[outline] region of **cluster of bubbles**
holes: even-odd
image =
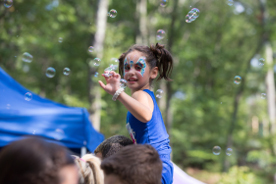
[[[117,15],[117,10],[113,9],[112,9],[108,12],[108,16],[112,18],[115,18]]]
[[[46,76],[49,78],[53,78],[55,75],[56,74],[56,70],[52,67],[48,67],[46,70]],[[71,68],[66,67],[63,69],[63,73],[66,77],[67,76],[69,75],[71,70],[69,69]]]
[[[165,31],[163,29],[159,29],[157,32],[156,39],[158,40],[162,40],[165,36]]]
[[[110,72],[115,71],[116,71],[118,67],[119,61],[117,58],[111,58],[110,62],[110,66],[105,69],[104,72],[104,76],[107,77],[111,76]]]
[[[59,37],[58,42],[61,43],[63,42],[63,38],[61,37]]]
[[[226,0],[226,3],[230,6],[232,6],[234,4],[233,0]]]
[[[261,93],[261,97],[262,99],[266,99],[266,93]]]
[[[158,89],[156,92],[156,97],[160,99],[161,97],[162,99],[163,91],[162,89]]]
[[[216,155],[220,155],[221,151],[221,147],[219,146],[214,146],[212,150],[213,154]],[[227,156],[231,156],[233,151],[232,148],[227,148],[226,150],[226,154]]]
[[[167,5],[167,0],[160,0],[160,6],[162,7],[166,7]]]
[[[4,0],[4,7],[9,8],[13,5],[13,0]]]
[[[199,9],[195,8],[193,8],[193,9],[189,11],[185,18],[187,23],[190,23],[194,21],[198,18],[200,13]]]
[[[237,85],[241,83],[242,78],[240,76],[236,75],[234,78],[234,84],[238,84]]]

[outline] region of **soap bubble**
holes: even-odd
[[[127,84],[127,81],[125,79],[121,79],[120,82],[121,83],[120,87],[125,88],[126,88]]]
[[[111,58],[110,62],[110,66],[113,65],[118,65],[119,64],[119,60],[116,58]]]
[[[110,72],[112,71],[116,71],[118,67],[118,65],[112,65],[112,63],[109,67],[104,70],[104,76],[109,77],[111,76]]]
[[[58,42],[61,43],[63,42],[63,38],[61,37],[59,37]]]
[[[232,149],[231,148],[227,148],[226,153],[227,156],[231,156],[232,152]]]
[[[238,85],[238,83],[239,85],[242,79],[241,77],[237,75],[237,76],[234,77],[234,83]]]
[[[35,135],[36,134],[36,130],[33,130],[32,134]]]
[[[99,66],[101,61],[102,60],[98,58],[94,58],[93,63],[94,66]]]
[[[156,96],[157,98],[161,98],[163,93],[163,90],[162,89],[158,89],[156,92]]]
[[[10,109],[10,106],[12,105],[8,104],[7,103],[6,109]]]
[[[167,0],[160,0],[160,6],[162,7],[166,7],[167,5]]]
[[[160,28],[157,32],[156,38],[158,39],[156,40],[160,40],[164,38],[165,36],[165,31],[161,29]]]
[[[29,63],[31,63],[33,58],[33,56],[27,52],[24,52],[22,57],[22,61]]]
[[[32,93],[28,92],[26,94],[25,92],[24,98],[26,101],[30,101],[32,98]]]
[[[185,20],[187,23],[191,23],[192,22],[198,18],[200,13],[199,9],[195,8],[193,8],[193,9],[189,11],[185,18]]]
[[[221,148],[218,146],[214,146],[212,151],[213,151],[214,156],[215,155],[219,155],[221,151]]]
[[[66,67],[65,69],[64,67],[63,74],[67,76],[70,74],[70,69]]]
[[[98,77],[98,72],[95,72],[94,77]]]
[[[263,66],[265,63],[265,59],[261,58],[259,60],[259,66]]]
[[[94,51],[94,47],[93,46],[89,46],[88,51],[90,53],[92,53]]]
[[[117,15],[117,11],[115,9],[111,9],[109,13],[109,15],[111,18],[115,18]]]
[[[194,18],[198,18],[200,13],[200,10],[196,8],[193,8],[191,11]]]
[[[55,76],[56,72],[56,70],[52,67],[48,67],[50,68],[47,68],[46,72],[46,76],[49,78],[53,78]]]
[[[232,6],[234,4],[233,0],[226,0],[226,3],[230,6]]]
[[[62,140],[60,139],[64,138],[64,131],[61,129],[57,129],[55,130],[55,134],[54,138],[57,140]]]
[[[4,5],[6,8],[10,8],[13,4],[13,0],[4,0]]]
[[[266,93],[261,93],[261,97],[262,99],[266,99]]]

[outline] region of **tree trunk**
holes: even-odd
[[[276,110],[275,105],[275,83],[274,79],[273,60],[273,51],[270,43],[268,41],[265,46],[266,60],[266,64],[268,68],[268,70],[266,76],[266,92],[267,96],[268,112],[270,128],[270,137],[269,142],[271,151],[273,156],[275,156],[275,148],[273,139],[273,135],[275,135],[276,128],[275,125]]]
[[[164,97],[160,99],[160,108],[164,118],[167,129],[168,134],[170,135],[170,133],[173,121],[173,117],[172,113],[171,104],[170,104],[173,93],[172,89],[171,82],[169,82],[161,81],[160,86],[163,91],[165,95]],[[171,21],[170,28],[168,32],[168,42],[167,49],[171,52],[172,48],[174,35],[175,33],[174,31],[175,21],[177,17],[178,0],[175,0],[174,3],[172,12],[171,17]]]
[[[139,18],[139,28],[136,37],[136,43],[139,44],[148,45],[148,37],[147,20],[147,0],[138,0],[136,6],[136,15],[137,21]]]
[[[89,91],[90,91],[89,95],[90,105],[91,103],[90,109],[90,113],[91,113],[90,117],[89,117],[92,122],[95,129],[99,131],[100,129],[100,122],[101,102],[101,93],[100,88],[96,80],[91,79],[95,74],[97,70],[98,69],[92,66],[89,66]],[[107,22],[108,4],[108,0],[99,0],[97,15],[97,19],[96,22],[97,28],[94,39],[94,46],[96,54],[96,58],[97,57],[101,59],[103,56],[103,48],[105,36],[106,26]]]
[[[268,107],[268,111],[269,119],[271,126],[271,133],[274,134],[275,134],[276,129],[275,124],[276,111],[275,104],[275,84],[274,80],[273,61],[273,53],[271,45],[269,42],[267,42],[265,47],[266,57],[266,63],[268,68],[269,68],[266,75],[266,90]]]
[[[248,57],[247,66],[244,73],[243,71],[243,79],[236,93],[233,104],[233,111],[231,119],[230,124],[227,135],[226,148],[231,148],[233,144],[232,135],[233,137],[234,128],[235,130],[237,116],[240,99],[243,93],[246,81],[246,77],[250,69],[251,64],[251,60],[257,52],[258,53],[259,53],[263,46],[267,38],[267,36],[264,31],[265,23],[264,18],[261,22],[262,30],[259,41],[257,45],[258,45],[255,51],[253,52],[251,57],[249,59]],[[223,160],[223,171],[226,172],[228,171],[230,164],[226,157],[224,153]],[[263,17],[265,11],[265,7],[263,1],[261,0],[259,0],[260,4],[260,9]]]

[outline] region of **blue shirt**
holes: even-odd
[[[149,122],[145,123],[142,122],[137,119],[129,112],[127,114],[127,128],[130,135],[134,142],[135,142],[139,144],[149,144],[153,146],[158,152],[163,163],[162,183],[164,184],[168,184],[172,183],[173,166],[171,162],[170,163],[170,158],[171,148],[169,144],[170,140],[169,141],[169,136],[166,130],[162,116],[162,115],[155,99],[154,93],[147,89],[142,90],[144,91],[150,95],[153,101],[154,107],[151,120]],[[164,173],[164,171],[166,173],[166,177]],[[166,169],[165,171],[163,170]]]

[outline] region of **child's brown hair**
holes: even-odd
[[[131,145],[123,148],[117,153],[102,161],[101,167],[106,175],[110,175],[112,174],[118,176],[122,182],[129,184],[161,184],[162,172],[162,161],[160,160],[158,152],[150,145],[141,145]]]
[[[120,135],[115,135],[105,140],[96,148],[94,152],[95,154],[100,153],[102,154],[102,159],[104,159],[112,155],[117,152],[124,147],[128,145],[132,145],[133,143],[130,139],[124,136]]]
[[[145,54],[146,59],[147,63],[149,63],[151,69],[155,67],[158,67],[159,75],[160,76],[156,79],[159,80],[163,78],[170,81],[171,80],[169,77],[172,71],[173,67],[173,60],[172,56],[170,52],[163,47],[165,46],[158,43],[155,44],[157,45],[150,45],[150,47],[142,45],[134,45],[130,47],[128,51],[122,54],[119,58],[119,72],[122,77],[123,77],[124,67],[124,62],[126,55],[135,50]]]

